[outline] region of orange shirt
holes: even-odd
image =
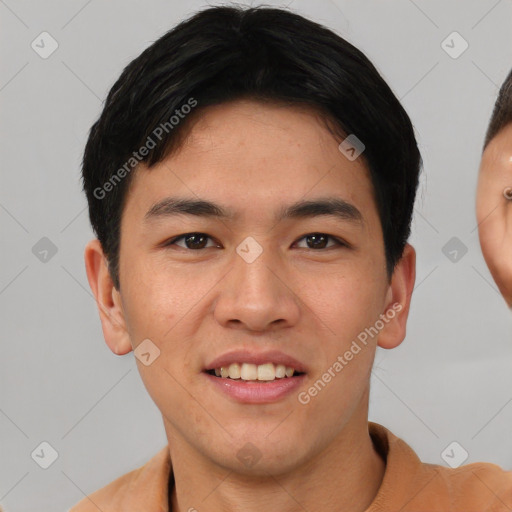
[[[423,463],[408,445],[381,425],[369,421],[369,432],[376,449],[386,461],[386,468],[382,484],[372,504],[367,508],[367,512],[512,512],[512,471],[505,471],[496,465],[488,463],[473,463],[454,469],[432,464]],[[168,503],[168,484],[171,471],[171,466],[168,445],[144,465],[120,477],[105,487],[93,493],[79,502],[68,512],[141,512],[169,512]]]

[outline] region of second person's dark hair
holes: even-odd
[[[498,94],[493,110],[485,138],[483,149],[484,150],[492,139],[506,126],[512,122],[512,70],[511,70],[501,87]]]

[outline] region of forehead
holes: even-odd
[[[311,108],[261,103],[248,100],[242,100],[204,108],[188,127],[184,141],[178,149],[150,169],[142,167],[136,171],[127,203],[144,204],[144,211],[138,213],[144,217],[149,209],[167,196],[193,196],[229,206],[232,212],[245,211],[247,215],[260,215],[267,210],[274,218],[277,211],[269,211],[278,204],[281,211],[285,205],[322,196],[336,196],[356,206],[366,221],[368,216],[377,215],[373,199],[373,189],[364,159],[360,157],[351,161],[337,148],[344,138],[333,135],[320,115]]]
[[[512,165],[512,123],[509,123],[496,134],[489,142],[483,154],[483,158],[484,162],[488,161],[490,163],[497,164],[501,164],[505,166],[509,166]]]
[[[340,136],[335,136],[327,128],[327,119],[312,107],[305,105],[291,105],[274,102],[258,102],[254,100],[237,100],[217,105],[206,107],[195,112],[195,117],[187,131],[186,141],[175,154],[185,150],[208,151],[213,155],[216,150],[248,151],[254,159],[258,154],[262,156],[271,152],[275,159],[280,153],[283,158],[291,158],[295,153],[297,159],[317,160],[320,152],[327,148],[336,149],[341,141]]]

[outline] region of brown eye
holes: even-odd
[[[197,250],[207,248],[207,241],[211,238],[207,235],[203,233],[187,233],[171,240],[165,245],[167,246],[176,245],[185,249]],[[185,246],[175,243],[180,240],[184,240]]]
[[[305,236],[299,240],[306,240],[307,248],[314,249],[322,249],[329,248],[336,245],[341,246],[345,245],[339,240],[331,236],[324,233],[312,233]],[[329,239],[335,243],[329,246],[327,244]]]

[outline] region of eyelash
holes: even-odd
[[[190,232],[173,238],[163,243],[163,247],[169,247],[175,244],[178,240],[184,239],[188,236],[195,235],[205,236],[212,241],[214,239],[205,233],[199,232]],[[338,246],[343,247],[349,248],[351,246],[342,240],[326,233],[317,232],[313,232],[305,235],[298,239],[297,241],[303,240],[309,236],[316,235],[320,235],[325,236],[329,239],[334,241]],[[196,251],[198,252],[205,249],[212,248],[210,247],[206,247],[199,249],[190,249],[186,247],[177,246],[183,249],[190,251]],[[310,249],[316,251],[320,251],[333,248],[334,246],[324,248],[320,249]]]

